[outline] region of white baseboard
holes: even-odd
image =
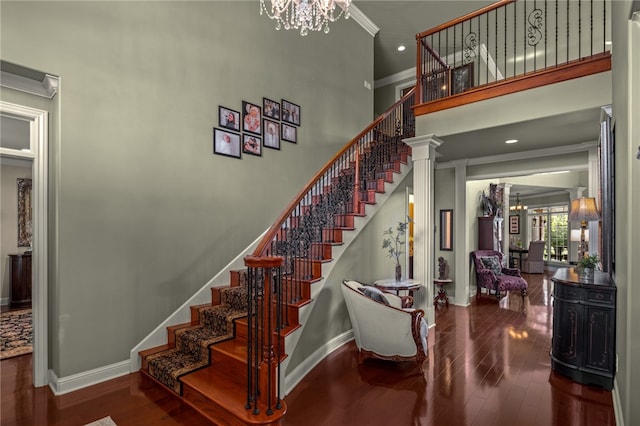
[[[612,391],[612,397],[614,412],[615,420],[617,426],[624,426],[624,419],[621,401],[620,399],[620,395],[618,391],[618,387],[617,378],[614,378],[614,385]]]
[[[332,339],[318,349],[301,363],[289,374],[285,378],[285,393],[289,394],[312,369],[328,355],[346,343],[354,339],[353,331],[350,330]]]
[[[0,298],[0,306],[7,306],[9,303],[9,299],[8,297],[6,298]]]
[[[130,374],[129,367],[131,362],[128,360],[87,371],[71,375],[66,377],[58,378],[53,370],[49,370],[49,386],[53,393],[57,396],[78,390],[82,388],[96,384],[125,375]]]

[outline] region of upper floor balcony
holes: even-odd
[[[610,70],[611,66],[611,37],[610,0],[502,0],[493,4],[417,35],[417,72],[415,116],[421,115],[529,89]]]

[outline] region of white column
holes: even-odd
[[[469,305],[469,285],[470,281],[469,272],[469,250],[467,237],[467,218],[466,193],[467,169],[468,159],[451,161],[455,168],[454,225],[454,247],[455,273],[454,277],[455,295],[454,304],[464,306]]]
[[[509,217],[510,213],[510,205],[509,200],[510,194],[511,184],[503,184],[503,219],[504,217],[503,226],[503,252],[505,256],[509,260],[509,255],[510,235],[509,231],[510,221]],[[526,211],[525,213],[525,217],[521,225],[522,227],[524,224],[526,230],[528,228],[527,224]]]
[[[430,325],[435,323],[435,312],[433,307],[434,289],[433,279],[434,275],[435,259],[434,194],[434,177],[435,149],[444,142],[433,135],[424,135],[403,140],[412,148],[414,200],[414,278],[422,282],[424,291],[416,293],[418,300],[414,302],[416,306],[425,310]]]

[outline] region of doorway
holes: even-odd
[[[33,384],[37,387],[48,385],[48,352],[47,317],[48,283],[47,279],[48,261],[48,228],[47,224],[48,208],[48,112],[26,106],[0,101],[0,114],[3,118],[8,118],[25,123],[28,128],[28,141],[24,147],[6,147],[2,143],[0,149],[0,156],[3,161],[31,162],[32,190],[31,194],[32,208],[32,282],[33,344]]]

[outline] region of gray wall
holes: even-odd
[[[373,95],[361,82],[373,80],[373,38],[352,20],[334,23],[329,34],[311,34],[303,39],[297,32],[276,31],[271,20],[259,15],[257,2],[2,2],[1,59],[60,76],[61,86],[55,101],[52,127],[56,130],[51,148],[51,269],[49,279],[50,313],[50,367],[59,378],[127,359],[131,348],[270,225],[281,209],[326,160],[372,120]],[[217,125],[218,104],[240,111],[242,99],[260,104],[263,97],[290,100],[302,106],[298,144],[283,143],[280,151],[265,149],[262,157],[244,156],[241,161],[212,154],[212,127]]]

